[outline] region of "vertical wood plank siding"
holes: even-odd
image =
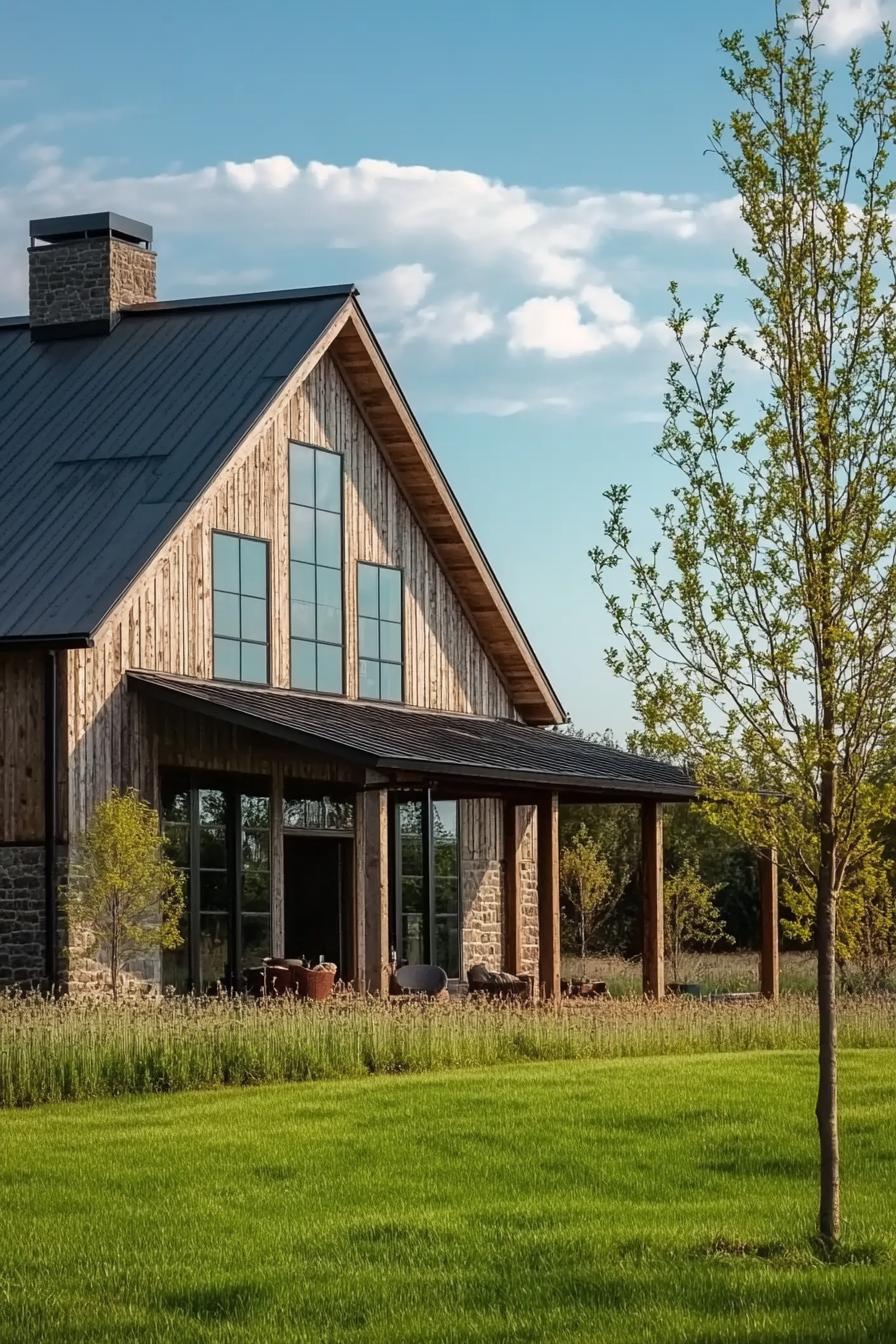
[[[219,528],[269,541],[271,673],[273,685],[290,685],[288,441],[293,439],[341,453],[344,463],[344,619],[346,695],[358,695],[356,574],[358,560],[402,568],[404,578],[405,696],[407,703],[424,708],[508,716],[515,714],[507,689],[476,634],[408,502],[383,457],[335,359],[329,353],[285,391],[253,438],[245,443],[99,631],[94,648],[66,654],[68,688],[65,733],[69,779],[68,817],[72,834],[82,831],[95,805],[114,786],[133,786],[156,806],[159,765],[188,765],[268,774],[301,773],[299,758],[259,739],[258,743],[209,723],[151,709],[125,691],[123,677],[130,667],[210,678],[213,672],[211,536]],[[499,808],[490,800],[464,804],[463,887],[465,965],[477,954],[500,966],[503,838]],[[282,914],[275,903],[275,946],[282,935]]]

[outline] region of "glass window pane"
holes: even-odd
[[[162,984],[163,990],[170,987],[177,993],[186,993],[189,988],[189,944],[185,937],[181,944],[175,949],[164,949],[162,956]]]
[[[378,567],[360,562],[358,568],[358,610],[360,616],[367,616],[376,619],[379,615],[378,582]]]
[[[294,688],[312,690],[316,690],[316,648],[314,644],[306,640],[300,640],[292,639],[291,644],[291,683]]]
[[[337,513],[341,512],[341,471],[342,461],[339,453],[319,449],[315,454],[316,484],[316,496],[315,501],[318,508]]]
[[[223,589],[234,593],[239,591],[239,541],[237,537],[214,532],[213,537],[213,586],[218,589]]]
[[[457,838],[457,802],[441,800],[433,802],[433,829],[435,838]]]
[[[259,966],[265,957],[270,955],[271,944],[269,916],[252,913],[242,916],[242,929],[241,970],[245,971],[250,968]]]
[[[267,648],[266,644],[260,644],[243,642],[240,647],[241,651],[241,680],[246,682],[261,683],[268,683],[268,667]]]
[[[269,838],[267,830],[248,829],[243,831],[242,850],[242,861],[244,869],[267,869],[269,865]]]
[[[267,604],[264,599],[243,596],[240,601],[241,607],[241,630],[242,638],[263,643],[267,643]]]
[[[306,803],[304,799],[297,799],[283,798],[283,823],[284,827],[302,828],[306,827]]]
[[[240,600],[238,594],[215,590],[214,595],[214,634],[221,637],[239,638],[240,632]]]
[[[451,978],[456,978],[459,974],[458,917],[437,916],[435,923],[435,961],[445,972]]]
[[[456,877],[446,877],[436,876],[435,881],[434,899],[436,912],[440,914],[451,914],[456,915],[458,911],[458,885]]]
[[[359,617],[358,627],[359,649],[359,657],[376,659],[380,657],[379,636],[379,622],[365,617]]]
[[[240,538],[240,590],[242,594],[267,599],[267,544],[261,541]]]
[[[222,869],[226,867],[226,856],[225,827],[221,825],[204,824],[199,827],[199,863],[201,868]]]
[[[316,516],[316,558],[317,564],[341,569],[342,555],[342,534],[341,519],[340,515],[317,511]],[[302,559],[306,556],[295,556]]]
[[[317,620],[316,609],[313,603],[293,601],[290,605],[290,632],[293,638],[302,637],[308,639],[316,638],[317,628]]]
[[[306,803],[306,824],[308,829],[315,830],[323,829],[323,811],[321,799],[308,799]]]
[[[414,913],[402,916],[403,932],[401,955],[403,960],[410,964],[422,964],[425,960],[424,926],[422,914]]]
[[[317,600],[316,591],[316,570],[314,564],[291,562],[291,596],[293,600],[312,604]]]
[[[265,871],[251,871],[243,874],[241,896],[242,910],[247,911],[268,912],[270,908],[270,875]]]
[[[359,659],[359,696],[363,699],[380,699],[380,664],[376,661]]]
[[[410,912],[424,912],[423,878],[419,877],[410,877],[403,875],[401,887],[402,903],[402,912],[406,914]]]
[[[164,822],[164,829],[167,854],[174,864],[181,868],[188,868],[190,863],[190,829],[188,824]]]
[[[388,621],[381,621],[379,625],[380,643],[380,657],[385,660],[396,663],[402,663],[402,642],[401,638],[402,630],[401,625]]]
[[[314,529],[315,512],[311,509],[302,506],[290,505],[290,555],[292,560],[314,563],[315,558]]]
[[[208,870],[201,870],[199,876],[199,895],[200,907],[203,911],[220,912],[227,912],[231,906],[231,890],[227,873]]]
[[[341,646],[318,644],[317,649],[317,689],[322,692],[341,694],[343,689],[343,681],[342,650]]]
[[[400,570],[383,567],[379,569],[379,589],[380,607],[379,614],[381,619],[386,620],[400,622],[402,617],[402,576]]]
[[[227,801],[225,793],[221,789],[205,788],[198,791],[199,822],[203,824],[223,826],[226,822],[227,816]]]
[[[240,679],[240,670],[239,643],[235,640],[215,638],[214,643],[214,677],[235,681]]]
[[[290,443],[290,502],[299,504],[314,505],[314,449],[302,444]]]
[[[225,981],[228,957],[228,916],[215,914],[200,914],[200,987],[204,990],[213,990],[218,984]]]
[[[403,836],[401,843],[401,868],[403,876],[420,876],[422,872],[422,838],[418,836]]]
[[[190,818],[190,792],[186,789],[171,789],[163,787],[162,794],[162,812],[165,822],[188,822]]]
[[[341,570],[332,568],[318,567],[316,574],[316,600],[319,605],[333,607],[341,610],[342,604],[342,575]]]
[[[380,663],[380,698],[384,701],[396,702],[400,703],[403,698],[402,689],[402,669],[400,665],[391,663]]]
[[[342,620],[341,605],[325,605],[319,603],[317,609],[317,636],[319,640],[334,644],[341,644],[342,638]],[[322,569],[319,573],[326,573]]]
[[[266,795],[242,795],[241,800],[241,816],[243,827],[267,830],[269,824],[270,810],[270,798]]]

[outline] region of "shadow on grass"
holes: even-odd
[[[720,1235],[713,1238],[709,1244],[695,1247],[694,1255],[702,1260],[761,1260],[787,1268],[804,1268],[818,1266],[876,1266],[896,1263],[896,1258],[888,1248],[876,1245],[845,1246],[841,1244],[830,1248],[814,1237],[804,1243],[762,1242],[740,1241]]]
[[[268,1301],[270,1294],[257,1283],[247,1281],[242,1283],[213,1285],[198,1285],[180,1291],[163,1294],[158,1302],[165,1310],[179,1313],[200,1322],[232,1321],[245,1322],[256,1316]]]

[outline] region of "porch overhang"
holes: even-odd
[[[519,722],[472,715],[429,711],[381,702],[354,701],[282,689],[208,681],[149,671],[132,671],[127,674],[128,687],[151,698],[268,737],[324,759],[340,759],[364,767],[381,778],[378,786],[412,789],[417,786],[450,788],[454,795],[504,797],[520,803],[551,793],[568,802],[688,802],[697,796],[696,786],[684,771],[674,766]]]

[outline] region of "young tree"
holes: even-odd
[[[87,829],[76,844],[71,880],[66,892],[66,907],[70,920],[85,930],[90,943],[108,958],[112,996],[117,1000],[121,973],[137,956],[157,948],[175,948],[182,942],[179,925],[184,903],[183,877],[166,853],[157,813],[132,790],[123,794],[114,789],[96,808]]]
[[[819,26],[825,0],[804,0],[796,20],[775,4],[773,25],[750,45],[739,31],[722,41],[731,66],[722,73],[737,102],[728,122],[714,125],[711,144],[740,205],[746,242],[734,265],[750,296],[752,331],[722,330],[718,295],[695,324],[674,286],[670,326],[681,353],[669,371],[666,426],[657,453],[680,474],[671,502],[657,513],[660,539],[646,555],[638,554],[627,521],[628,488],[608,490],[607,544],[592,555],[621,646],[610,654],[611,666],[630,675],[646,740],[693,764],[699,781],[725,826],[756,847],[777,841],[791,889],[812,895],[818,961],[819,1077],[816,1111],[820,1145],[819,1237],[830,1247],[840,1236],[840,1200],[837,1110],[836,946],[838,898],[860,868],[880,858],[880,822],[893,811],[892,728],[896,703],[896,369],[896,248],[893,237],[894,182],[888,162],[896,126],[896,64],[892,34],[885,27],[879,64],[865,69],[853,51],[836,116],[828,104],[831,73],[821,61]],[[752,365],[763,391],[754,416],[735,395],[735,373]],[[634,584],[625,601],[611,591],[611,569],[620,562],[629,564]]]
[[[601,853],[595,841],[583,826],[560,852],[560,887],[576,916],[581,959],[582,978],[585,979],[588,937],[600,915],[605,912],[612,897],[612,876],[610,866]]]
[[[728,933],[715,901],[717,889],[705,882],[696,866],[690,861],[686,861],[664,883],[664,896],[666,950],[670,960],[673,981],[679,980],[679,966],[682,950],[689,947],[703,947],[712,946],[720,942],[733,943],[734,939]]]

